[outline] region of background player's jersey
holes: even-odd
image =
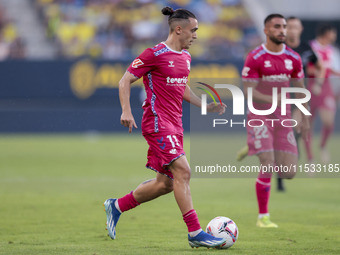
[[[312,48],[320,59],[321,59],[324,66],[326,70],[325,78],[329,78],[331,72],[333,60],[332,58],[333,58],[334,51],[333,46],[329,45],[324,46],[320,44],[317,40],[312,40],[310,43],[310,44]]]
[[[299,79],[304,78],[304,75],[301,58],[298,54],[284,44],[281,52],[271,52],[263,44],[249,53],[246,59],[242,73],[242,79],[245,81],[258,82],[256,90],[266,95],[272,95],[272,87],[278,87],[278,93],[281,93],[281,87],[290,87],[290,79],[293,78]],[[263,110],[270,109],[272,104],[260,103],[253,102],[254,107],[259,110]],[[278,116],[282,113],[279,105],[275,113]],[[290,114],[290,107],[287,107],[287,114]]]
[[[306,67],[307,67],[309,63],[315,65],[318,60],[318,58],[309,44],[305,42],[301,42],[299,46],[295,48],[291,48],[300,55],[305,73],[306,73]]]
[[[172,134],[178,134],[183,133],[182,120],[182,107],[183,97],[190,71],[191,56],[185,49],[180,52],[172,50],[164,43],[160,43],[154,47],[146,49],[140,56],[135,59],[128,69],[128,72],[139,78],[143,77],[143,81],[146,91],[147,97],[143,104],[144,113],[142,120],[142,133],[145,134],[164,132]]]

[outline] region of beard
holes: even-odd
[[[281,40],[273,36],[269,36],[269,39],[274,43],[278,45],[279,45],[285,42],[285,39]]]

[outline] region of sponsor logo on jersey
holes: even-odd
[[[281,82],[290,81],[288,80],[292,77],[290,75],[284,74],[280,74],[278,75],[263,75],[262,78],[263,81],[274,82]]]
[[[267,68],[272,66],[270,61],[269,60],[265,60],[267,61],[264,61],[264,67],[266,67]]]
[[[176,67],[173,65],[174,61],[169,61],[169,63],[168,67]]]
[[[183,76],[183,78],[175,78],[167,77],[166,80],[167,84],[165,85],[170,86],[186,86],[187,82],[188,82],[188,78],[187,76]]]
[[[285,66],[287,70],[292,70],[293,68],[293,64],[292,60],[288,59],[285,59],[284,62],[285,62]]]
[[[138,68],[136,67],[143,65],[144,63],[138,58],[134,60],[132,64],[133,69],[134,68]]]

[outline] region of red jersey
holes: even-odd
[[[332,46],[330,45],[323,46],[316,40],[312,40],[310,43],[311,46],[314,51],[315,52],[319,59],[321,59],[324,66],[326,70],[325,78],[329,78],[331,72],[333,60],[334,50]]]
[[[134,60],[127,70],[132,74],[139,78],[143,77],[143,81],[146,91],[147,97],[142,106],[144,110],[142,121],[142,133],[145,134],[164,132],[172,134],[179,134],[183,133],[182,120],[182,106],[183,98],[190,71],[191,56],[186,50],[178,51],[171,50],[165,43],[160,43],[154,47],[146,49],[141,55]]]
[[[272,87],[278,87],[278,93],[281,93],[281,87],[290,87],[290,79],[295,78],[300,79],[304,78],[303,68],[301,59],[298,53],[295,52],[284,44],[281,52],[272,52],[267,49],[264,44],[263,44],[249,53],[246,59],[242,73],[242,79],[245,81],[259,82],[256,88],[260,93],[267,95],[272,95]],[[272,104],[261,103],[253,102],[254,108],[260,110],[265,110],[270,109]],[[274,113],[278,118],[281,114],[281,110],[279,105]],[[290,107],[287,106],[287,114],[290,114]],[[289,98],[289,92],[287,96]]]

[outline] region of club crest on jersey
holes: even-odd
[[[267,68],[272,66],[270,61],[269,60],[265,60],[267,61],[264,61],[264,67],[266,67]]]
[[[293,64],[292,60],[288,59],[286,59],[284,60],[286,69],[291,70],[293,69]]]
[[[187,58],[187,65],[189,72],[190,70],[190,62]]]
[[[168,67],[176,67],[173,65],[174,61],[169,61],[169,63]]]
[[[134,68],[138,68],[136,67],[143,65],[144,63],[138,58],[134,60],[132,64],[133,69]]]

